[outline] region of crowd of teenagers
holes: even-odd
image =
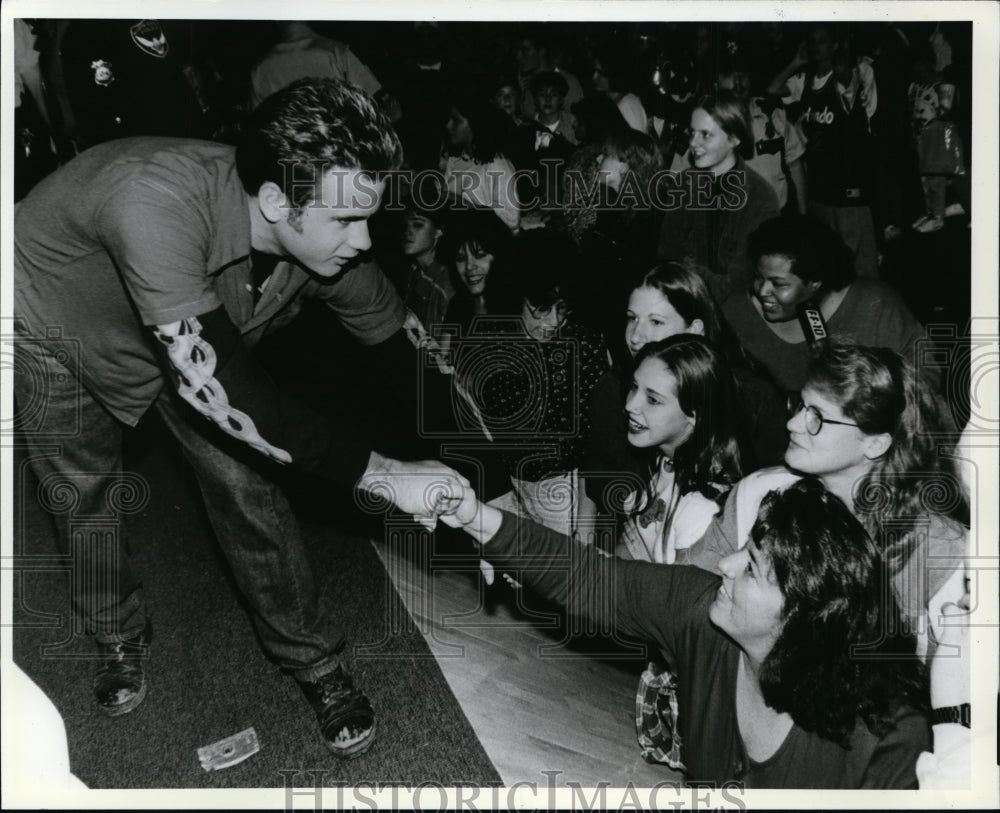
[[[895,240],[964,226],[969,213],[971,24],[690,23],[477,25],[422,23],[343,24],[349,46],[333,24],[90,20],[17,20],[18,124],[15,233],[15,313],[20,367],[48,380],[47,405],[25,436],[41,481],[72,480],[82,506],[98,509],[121,462],[122,435],[154,407],[192,466],[215,532],[268,656],[299,682],[330,751],[346,759],[364,754],[376,740],[376,711],[350,677],[350,634],[319,592],[279,470],[292,469],[341,491],[364,490],[424,522],[462,528],[481,545],[483,577],[499,590],[528,589],[650,645],[635,704],[638,748],[694,781],[739,781],[750,787],[908,788],[967,783],[970,716],[967,631],[970,494],[959,463],[963,422],[941,368],[923,363],[933,345],[901,293],[883,277],[880,260]],[[374,438],[281,387],[253,347],[302,313],[308,300],[322,303],[405,418]],[[103,660],[93,685],[98,709],[112,717],[130,712],[145,698],[152,628],[141,580],[124,550],[74,541],[64,514],[56,514],[58,546],[100,576],[71,597]],[[34,374],[14,377],[19,407],[32,404]],[[43,454],[53,437],[63,438],[61,456]],[[458,440],[463,454],[450,460],[444,442]]]

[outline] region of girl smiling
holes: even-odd
[[[733,432],[737,413],[734,397],[734,384],[722,358],[701,336],[681,334],[645,345],[637,356],[632,384],[625,405],[628,441],[634,448],[652,451],[646,488],[626,501],[627,518],[616,551],[620,557],[672,564],[678,551],[697,542],[720,507],[718,502],[741,475],[740,451]]]

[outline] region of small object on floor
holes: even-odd
[[[942,229],[944,225],[943,217],[930,217],[915,229],[920,233],[926,233],[935,232]]]
[[[967,214],[961,203],[956,202],[947,206],[944,213],[945,217],[959,216]]]
[[[313,680],[296,679],[301,689],[316,712],[324,744],[336,756],[347,759],[357,757],[368,751],[375,741],[376,728],[374,712],[367,697],[354,687],[352,677],[339,665],[334,670]]]
[[[242,731],[211,744],[197,749],[198,757],[202,768],[206,771],[221,770],[243,762],[261,749],[254,727]]]
[[[885,227],[883,234],[886,242],[890,242],[899,238],[902,234],[902,231],[897,225],[891,224]]]
[[[143,629],[138,635],[111,643],[97,642],[98,651],[103,661],[95,677],[94,692],[99,709],[109,716],[118,716],[131,712],[144,700],[148,688],[144,669],[152,634],[151,621],[147,618]]]

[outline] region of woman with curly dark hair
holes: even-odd
[[[698,569],[619,560],[482,503],[468,490],[459,504],[441,504],[447,524],[464,529],[483,546],[481,554],[551,600],[616,632],[651,642],[675,668],[675,675],[644,673],[637,699],[637,729],[646,760],[663,762],[683,771],[690,782],[741,782],[752,788],[917,788],[915,765],[920,752],[929,748],[927,679],[911,635],[899,629],[899,610],[886,589],[887,574],[879,550],[845,505],[816,481],[804,480],[764,498],[747,545],[719,562],[723,578]]]

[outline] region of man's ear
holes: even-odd
[[[276,183],[268,181],[261,184],[257,197],[258,206],[263,217],[270,223],[276,223],[286,218],[289,211],[289,205],[286,196]]]
[[[701,336],[705,336],[705,326],[703,320],[699,318],[696,318],[690,323],[685,332]]]
[[[864,453],[866,458],[873,460],[880,458],[892,447],[892,436],[888,433],[879,433],[881,434],[867,436],[865,442]]]

